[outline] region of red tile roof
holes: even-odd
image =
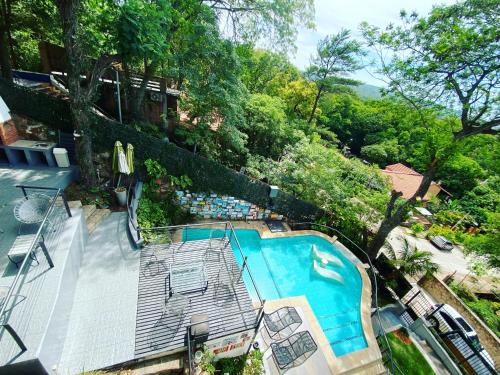
[[[408,167],[400,163],[386,166],[382,173],[390,177],[392,185],[394,190],[402,192],[402,198],[408,199],[412,197],[417,190],[423,178],[423,175]],[[432,182],[427,193],[423,199],[424,200],[428,200],[433,196],[437,195],[442,189],[439,184]]]

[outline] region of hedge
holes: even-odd
[[[120,140],[123,144],[130,143],[134,145],[136,161],[139,166],[147,158],[158,159],[170,174],[178,176],[185,174],[189,176],[193,182],[193,190],[219,193],[237,197],[262,207],[268,207],[270,186],[260,181],[254,180],[227,167],[217,162],[192,153],[171,143],[167,143],[155,137],[138,131],[130,126],[116,122],[92,113],[92,137],[95,150],[100,152],[112,150],[116,140]],[[60,100],[24,87],[17,86],[0,79],[0,94],[11,110],[44,123],[56,129],[66,131],[72,131],[72,126],[68,101]],[[273,210],[293,220],[311,220],[322,215],[323,211],[311,203],[303,201],[283,191],[279,191],[278,195],[273,201]]]

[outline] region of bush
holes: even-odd
[[[410,228],[413,233],[414,234],[416,235],[424,231],[425,229],[424,225],[420,223],[416,223],[412,225],[411,228]]]
[[[437,236],[443,236],[455,243],[463,244],[470,235],[461,231],[454,230],[450,228],[437,225],[433,224],[429,229],[427,234],[427,238],[431,239],[432,237]]]
[[[231,358],[227,358],[221,359],[217,362],[216,367],[220,371],[221,375],[227,373],[231,375],[260,375],[264,374],[263,359],[263,353],[259,350],[255,350],[246,355]]]

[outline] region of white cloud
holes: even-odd
[[[340,29],[345,28],[350,29],[353,33],[353,37],[360,38],[359,27],[361,22],[366,21],[370,24],[381,27],[384,27],[390,23],[397,23],[399,19],[400,10],[404,9],[410,12],[415,10],[419,15],[424,15],[430,11],[433,5],[450,4],[457,2],[454,0],[421,0],[417,1],[403,0],[315,0],[316,16],[316,30],[313,31],[305,29],[300,29],[297,40],[297,52],[290,58],[294,64],[302,70],[309,65],[310,57],[315,51],[318,40],[330,34],[337,33]],[[381,86],[381,82],[370,76],[368,71],[362,70],[352,76],[367,83]]]

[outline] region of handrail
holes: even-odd
[[[334,232],[339,235],[344,239],[354,246],[365,255],[368,262],[370,266],[374,287],[374,298],[376,309],[376,314],[377,318],[385,343],[387,350],[389,354],[389,358],[391,367],[390,371],[393,375],[396,367],[400,371],[396,364],[394,362],[391,349],[385,332],[383,328],[379,310],[380,310],[378,302],[378,289],[377,280],[376,276],[374,272],[375,268],[372,263],[370,257],[367,252],[360,247],[349,238],[337,229],[327,226],[327,225],[310,222],[291,222],[292,226],[295,225],[307,225],[321,227],[325,228]]]
[[[44,227],[50,215],[53,211],[58,197],[61,196],[68,214],[71,218],[71,214],[63,193],[63,189],[59,188],[40,187],[36,186],[17,185],[15,186],[22,189],[24,197],[27,198],[26,189],[39,190],[49,190],[56,191],[55,195],[53,196],[51,204],[46,213],[29,247],[29,251],[27,252],[9,289],[6,295],[2,306],[0,310],[0,320],[4,316],[15,288],[24,270],[24,268],[34,248],[38,243]],[[26,351],[27,349],[21,338],[17,334],[13,328],[8,323],[8,317],[0,325],[9,333],[16,342],[22,351]]]

